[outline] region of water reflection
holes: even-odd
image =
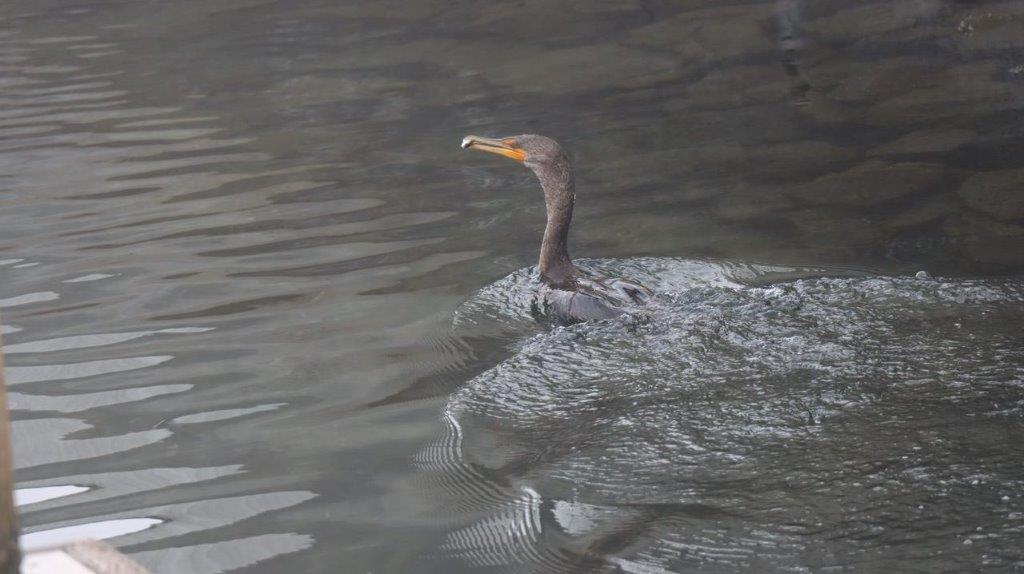
[[[273,404],[259,405],[253,407],[212,411],[181,416],[170,421],[175,424],[189,424],[213,422],[231,419],[257,413],[271,411],[275,410],[286,405],[286,403],[277,403]]]
[[[14,490],[14,504],[19,507],[43,502],[89,491],[89,487],[74,485],[62,485],[60,486],[50,486],[31,488],[19,488]]]
[[[150,518],[136,518],[132,519],[101,521],[32,532],[22,533],[19,539],[23,551],[56,547],[86,538],[104,540],[142,531],[162,523],[160,519]]]
[[[187,503],[149,508],[115,514],[116,518],[98,521],[78,521],[73,524],[42,529],[32,528],[22,534],[20,540],[25,550],[56,546],[87,537],[102,539],[118,538],[123,543],[142,543],[225,526],[260,514],[294,505],[314,497],[313,493],[295,492],[278,492],[230,498],[211,499],[198,503]],[[157,562],[204,554],[207,550],[206,545],[180,547],[173,552],[150,552],[142,557]],[[244,563],[253,563],[269,557],[307,547],[310,541],[308,537],[292,535],[288,539],[294,541],[294,536],[306,543],[296,548],[292,545],[279,545],[265,548],[249,556]],[[231,554],[249,546],[244,539],[219,544],[220,551]]]
[[[299,551],[309,548],[315,542],[311,536],[290,533],[286,534],[271,534],[184,547],[135,553],[132,558],[155,572],[166,572],[185,571],[197,574],[217,574],[249,566],[270,558]]]
[[[180,385],[161,385],[149,387],[140,387],[90,393],[79,393],[67,395],[53,396],[10,392],[7,396],[8,407],[12,410],[23,411],[54,411],[64,413],[70,413],[86,411],[101,406],[108,406],[140,401],[159,396],[184,392],[192,389],[193,385],[184,384]]]
[[[17,505],[36,505],[26,511],[36,512],[50,508],[70,504],[80,504],[141,493],[147,493],[173,486],[186,485],[238,474],[245,472],[240,464],[217,467],[193,468],[149,468],[140,470],[111,472],[87,475],[73,475],[47,480],[30,482],[15,491]],[[48,493],[58,493],[62,496],[76,495],[74,499],[62,502],[58,505],[44,503],[52,498]],[[53,482],[68,482],[74,485],[45,485]],[[76,485],[92,485],[88,487]]]
[[[79,335],[8,345],[4,347],[5,356],[20,353],[37,353],[86,348],[109,345],[132,340],[155,334],[177,334],[200,333],[212,330],[209,328],[187,327],[162,329],[153,331],[144,331],[117,333]]]
[[[154,366],[172,360],[174,356],[154,356],[150,357],[130,357],[118,359],[105,359],[76,363],[34,366],[7,367],[7,383],[12,386],[21,384],[83,378],[144,368]]]
[[[59,298],[59,294],[51,291],[45,291],[43,292],[37,292],[0,299],[0,308],[14,307],[55,300]]]
[[[93,427],[81,420],[52,418],[21,420],[12,422],[11,431],[16,467],[22,469],[58,462],[62,462],[99,457],[134,449],[161,441],[169,437],[172,433],[165,429],[158,429],[123,433],[111,436],[91,438],[73,439],[68,436]],[[49,447],[43,450],[37,446],[44,443]]]

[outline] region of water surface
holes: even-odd
[[[103,537],[157,572],[357,572],[742,570],[1022,568],[1022,506],[1024,207],[1017,189],[1024,178],[1024,15],[1019,2],[530,2],[516,4],[214,0],[165,3],[8,0],[0,11],[0,296],[25,543],[41,545],[85,535]],[[518,165],[458,149],[461,136],[541,132],[563,141],[577,163],[579,201],[571,248],[596,269],[644,280],[662,293],[647,322],[549,329],[527,313],[544,208],[531,175]]]

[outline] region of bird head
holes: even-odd
[[[491,138],[469,135],[462,139],[461,147],[467,149],[476,149],[509,157],[535,170],[540,167],[554,164],[560,161],[567,160],[565,154],[557,142],[544,136],[529,134],[498,138]]]

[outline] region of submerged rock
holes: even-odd
[[[968,52],[990,52],[996,50],[1019,49],[1024,47],[1024,3],[1012,0],[1000,2],[987,2],[980,6],[966,10],[965,13],[958,14],[958,33],[955,37],[961,49]]]
[[[832,38],[856,38],[873,37],[907,29],[935,20],[944,6],[939,0],[919,0],[914,2],[881,2],[862,4],[843,9],[829,16],[809,21],[805,25],[807,30]]]
[[[886,155],[909,154],[943,152],[955,149],[975,139],[976,135],[972,130],[939,128],[912,132],[868,152],[869,155]]]
[[[883,222],[884,227],[896,230],[919,226],[942,218],[951,215],[960,213],[963,209],[962,204],[957,198],[955,194],[949,193],[943,193],[907,203],[905,208],[891,213]]]
[[[938,164],[920,163],[889,163],[878,160],[871,160],[848,170],[823,176],[798,188],[796,192],[802,198],[811,203],[850,206],[865,206],[877,204],[901,198],[938,182],[944,174],[944,167]]]
[[[1011,221],[1024,218],[1024,169],[1010,169],[977,173],[966,180],[958,190],[959,194],[969,206],[1001,221]]]
[[[998,267],[1018,268],[1024,265],[1024,225],[1001,222],[985,216],[969,212],[945,219],[943,227],[944,232],[961,246],[971,260]]]
[[[1000,72],[1006,67],[998,59],[973,61],[955,66],[937,66],[918,81],[903,80],[906,85],[912,85],[913,89],[897,96],[880,101],[871,107],[866,116],[869,122],[879,125],[915,123],[921,118],[959,118],[975,116],[985,113],[1019,109],[1024,105],[1024,92],[1014,85],[999,78]]]
[[[766,6],[744,5],[740,6],[725,6],[711,9],[686,11],[669,18],[664,18],[653,24],[634,29],[630,34],[630,39],[646,45],[661,48],[668,47],[679,55],[687,63],[701,64],[712,61],[770,52],[778,48],[778,41],[769,34],[766,22],[771,15]]]
[[[688,90],[689,100],[692,104],[714,107],[724,107],[785,100],[791,92],[794,82],[793,78],[787,76],[781,67],[773,66],[737,66],[723,69],[715,69],[691,85]]]

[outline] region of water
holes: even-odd
[[[1024,283],[1018,280],[987,281],[884,278],[805,279],[763,287],[750,284],[771,279],[772,270],[656,259],[635,261],[626,269],[662,294],[646,321],[572,326],[524,337],[512,358],[477,376],[453,394],[443,412],[448,427],[417,459],[430,483],[458,514],[479,514],[474,524],[450,532],[442,549],[476,566],[542,566],[551,571],[591,570],[609,562],[626,571],[814,570],[844,565],[902,571],[908,564],[942,564],[968,570],[980,566],[1018,567],[1023,559],[1019,446],[1002,442],[1024,412],[1020,325],[1024,317]],[[529,317],[503,296],[534,284],[533,278],[523,274],[493,286],[468,304],[460,318],[475,327],[508,313],[510,324],[528,325]],[[605,270],[623,267],[606,261]]]
[[[0,7],[0,285],[22,523],[27,543],[41,545],[84,535],[101,536],[157,572],[584,571],[972,570],[1024,568],[1022,461],[1024,212],[1019,187],[1024,139],[1024,13],[1017,2],[810,3],[797,0],[743,4],[626,2],[509,4],[216,0],[153,4],[11,0]],[[562,140],[576,160],[579,200],[571,247],[596,270],[643,280],[660,294],[646,321],[547,329],[527,312],[544,209],[531,174],[511,162],[459,150],[462,135],[535,132]]]

